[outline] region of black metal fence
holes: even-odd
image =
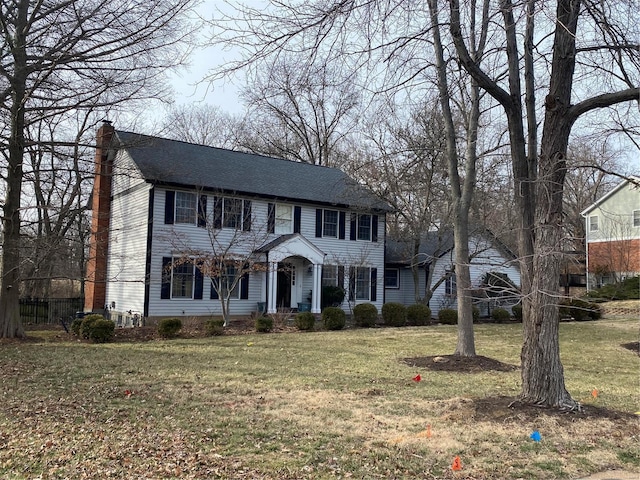
[[[41,299],[33,298],[20,300],[20,314],[22,322],[26,324],[52,324],[59,323],[61,319],[66,322],[71,318],[75,316],[75,312],[82,311],[84,306],[84,299],[80,298],[48,299]]]

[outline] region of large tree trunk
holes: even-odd
[[[0,294],[0,337],[5,338],[25,337],[25,333],[20,317],[20,213],[23,170],[25,117],[25,107],[27,72],[26,40],[23,29],[16,29],[12,51],[16,68],[11,79],[12,95],[10,113],[9,157],[6,182],[6,194],[4,206],[3,230],[4,238],[2,253],[2,278]],[[27,26],[28,0],[22,0],[17,6],[18,25]]]
[[[566,170],[566,152],[573,119],[569,112],[575,62],[575,35],[581,2],[577,0],[559,0],[557,10],[557,18],[549,93],[545,100],[545,116],[538,167],[535,219],[535,243],[533,259],[533,281],[530,295],[531,307],[523,327],[524,340],[522,352],[522,397],[525,402],[572,409],[579,406],[565,389],[564,376],[559,351],[559,323],[558,298],[562,245],[563,189]]]

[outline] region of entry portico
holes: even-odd
[[[301,234],[295,233],[282,236],[260,248],[259,251],[266,254],[268,267],[267,276],[267,313],[276,313],[278,305],[278,287],[283,285],[277,278],[282,269],[282,264],[287,262],[289,271],[288,283],[290,281],[290,299],[289,306],[293,307],[303,300],[303,285],[311,286],[311,313],[321,313],[322,266],[324,263],[325,253],[318,248]],[[304,277],[308,270],[312,275],[311,283],[305,282]]]

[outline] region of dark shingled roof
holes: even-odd
[[[161,184],[202,188],[230,193],[254,195],[275,198],[389,211],[391,207],[368,190],[337,169],[217,148],[116,130],[119,147],[127,151],[147,181]]]

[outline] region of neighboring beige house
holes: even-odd
[[[623,181],[581,213],[586,223],[587,276],[587,290],[597,288],[605,284],[617,282],[626,278],[640,275],[640,177],[635,176]]]

